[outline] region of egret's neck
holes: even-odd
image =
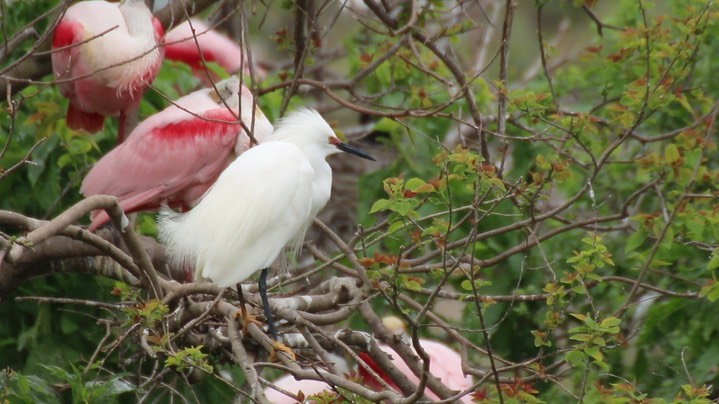
[[[313,217],[325,206],[329,199],[331,194],[332,176],[332,172],[330,167],[326,160],[326,152],[315,147],[305,147],[305,153],[315,173],[315,178],[313,182],[313,200],[311,213]]]

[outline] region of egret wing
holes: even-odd
[[[297,235],[311,218],[313,169],[300,149],[286,142],[266,142],[245,152],[226,169],[196,207],[178,220],[161,219],[160,234],[169,246],[173,256],[182,260],[189,260],[196,264],[198,273],[221,286],[230,286],[242,281],[258,270],[268,266],[276,259],[283,247]]]

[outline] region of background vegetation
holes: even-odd
[[[302,267],[273,280],[273,306],[282,320],[283,341],[301,353],[296,363],[281,355],[271,364],[265,354],[270,340],[256,326],[240,337],[234,319],[233,295],[203,283],[180,284],[181,270],[167,267],[162,247],[154,241],[154,215],[141,216],[135,233],[121,235],[104,228],[93,237],[78,227],[95,207],[113,208],[112,199],[81,200],[78,186],[91,164],[114,146],[116,125],[92,137],[67,129],[64,121],[65,101],[51,81],[47,37],[65,2],[1,0],[0,85],[3,103],[0,125],[0,402],[210,402],[263,400],[260,382],[288,371],[300,378],[327,379],[350,401],[398,399],[393,393],[364,390],[354,378],[322,364],[321,350],[335,351],[352,361],[364,349],[357,336],[366,331],[409,357],[379,320],[392,313],[407,322],[407,336],[443,340],[465,356],[463,367],[476,381],[470,394],[478,402],[707,402],[717,399],[719,344],[717,313],[719,252],[718,166],[715,123],[719,83],[713,78],[719,61],[719,10],[712,0],[532,1],[197,1],[191,12],[201,13],[237,35],[250,34],[243,46],[268,73],[246,79],[270,120],[299,105],[316,106],[341,133],[360,138],[386,161],[382,165],[336,168],[336,179],[343,187],[325,213],[327,227],[314,230]],[[186,67],[167,61],[141,104],[141,119],[199,85]],[[168,28],[186,17],[179,1],[155,13]],[[152,294],[145,273],[160,272],[160,295]],[[313,305],[290,311],[291,297],[310,296]],[[428,382],[441,397],[458,397],[446,387]],[[407,397],[417,389],[412,384],[398,383]]]

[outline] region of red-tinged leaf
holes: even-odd
[[[371,55],[367,53],[362,53],[359,58],[361,62],[368,64],[371,63],[373,59],[373,55]]]
[[[484,388],[484,389],[476,391],[470,394],[470,395],[475,401],[479,401],[486,400],[487,398],[487,388]]]
[[[622,59],[626,56],[627,52],[623,47],[619,52],[611,54],[607,56],[607,59],[613,62],[616,62]]]

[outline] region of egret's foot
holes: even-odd
[[[241,320],[242,325],[241,332],[243,336],[247,334],[247,329],[250,323],[254,323],[261,328],[264,322],[259,321],[255,316],[251,315],[245,310],[241,310],[235,314],[235,320]]]
[[[285,345],[277,341],[273,340],[272,345],[272,351],[269,358],[270,362],[275,361],[276,357],[278,351],[283,352],[290,357],[291,361],[296,361],[296,356],[292,349]]]

